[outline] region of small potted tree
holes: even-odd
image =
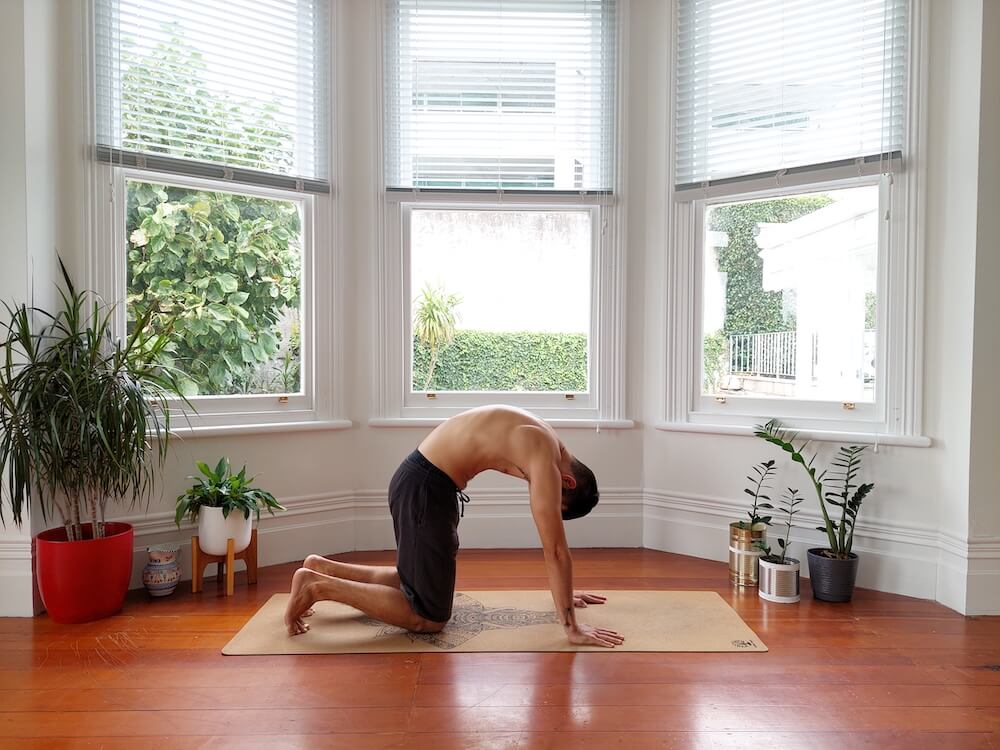
[[[764,544],[760,545],[761,555],[759,562],[759,583],[758,594],[760,598],[777,603],[792,603],[800,601],[800,560],[788,556],[790,541],[790,534],[794,517],[798,512],[798,506],[802,501],[796,489],[788,488],[779,507],[780,511],[784,514],[785,526],[784,536],[778,536],[777,541],[780,553],[773,554],[771,547]]]
[[[801,465],[810,478],[819,503],[824,525],[816,528],[826,534],[829,547],[809,549],[807,553],[811,583],[815,599],[833,602],[847,602],[852,598],[857,574],[858,556],[852,550],[856,520],[864,500],[874,487],[874,483],[858,483],[864,446],[840,446],[828,470],[818,471],[814,464],[816,456],[806,461],[802,453],[806,444],[795,445],[796,436],[785,431],[776,420],[772,420],[756,428],[755,435],[777,446],[790,455],[793,462]],[[831,511],[831,506],[840,509],[838,519],[836,510]]]
[[[201,475],[188,478],[196,481],[194,485],[177,498],[175,521],[178,527],[186,515],[198,523],[198,541],[202,551],[211,555],[226,555],[228,538],[234,539],[234,552],[241,552],[250,544],[252,531],[252,513],[259,521],[260,509],[266,509],[272,516],[276,510],[284,510],[271,493],[251,486],[255,477],[247,478],[245,465],[236,475],[232,473],[228,459],[223,457],[214,468],[201,461],[196,462]]]
[[[0,330],[0,474],[16,526],[21,526],[24,511],[37,502],[45,521],[56,514],[61,523],[35,537],[35,567],[40,596],[49,616],[58,623],[86,622],[111,615],[121,609],[130,580],[133,556],[133,526],[105,519],[109,502],[131,507],[150,497],[156,472],[167,454],[170,422],[169,398],[181,396],[175,371],[161,364],[170,329],[159,335],[148,334],[151,313],[140,314],[131,323],[131,332],[123,339],[113,336],[113,307],[106,306],[91,292],[76,290],[60,262],[65,288],[60,290],[61,308],[53,313],[30,305],[6,306],[7,319]],[[156,438],[157,449],[152,449],[150,435]]]
[[[773,508],[763,491],[769,488],[768,481],[774,472],[775,460],[769,460],[752,467],[756,476],[746,476],[751,485],[743,491],[752,497],[752,505],[747,514],[749,520],[732,522],[730,526],[729,561],[731,582],[739,586],[752,586],[757,584],[758,576],[758,561],[760,554],[760,546],[765,543],[767,525],[771,522],[771,516],[759,516],[759,511]]]

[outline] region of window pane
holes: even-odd
[[[590,314],[591,216],[589,211],[440,210],[413,209],[411,213],[411,283],[413,350],[412,386],[414,391],[486,391],[587,392]]]
[[[172,330],[170,354],[176,367],[184,374],[189,395],[278,394],[301,392],[301,344],[303,335],[300,311],[301,265],[301,207],[295,202],[186,188],[129,180],[127,184],[127,230],[128,314],[131,328],[137,316],[150,309],[156,310],[151,325],[157,330]]]
[[[159,155],[285,175],[323,179],[327,177],[326,111],[329,92],[329,0],[231,0],[225,3],[207,3],[200,0],[96,0],[95,19],[98,107],[96,120],[99,144],[130,153]]]
[[[682,185],[894,152],[903,146],[909,1],[903,0],[683,0],[678,4],[676,86],[676,183]]]
[[[389,0],[386,4],[385,45],[385,180],[388,187],[492,188],[546,190],[608,190],[614,188],[614,135],[617,1],[613,0],[536,0],[514,3],[497,0]]]
[[[703,393],[715,395],[865,402],[874,400],[875,362],[875,312],[878,246],[878,186],[865,187],[711,206],[705,212],[703,295]]]

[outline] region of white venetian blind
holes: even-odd
[[[177,173],[315,191],[328,191],[327,154],[330,65],[328,0],[95,0],[98,158],[115,163]]]
[[[701,186],[709,182],[854,161],[867,172],[903,149],[908,0],[680,0],[677,25],[675,179],[679,187]]]
[[[388,188],[409,188],[602,191],[613,189],[615,140],[616,0],[387,0],[385,59],[385,177]]]

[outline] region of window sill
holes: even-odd
[[[919,435],[914,436],[844,431],[807,429],[797,430],[792,430],[798,437],[815,441],[848,443],[874,445],[886,445],[927,448],[933,444],[930,437]],[[755,427],[743,425],[727,425],[679,423],[660,421],[655,424],[656,429],[666,431],[687,432],[724,435],[753,436]]]
[[[291,422],[278,422],[270,423],[171,427],[171,435],[184,439],[236,435],[317,431],[328,431],[349,429],[355,425],[350,420],[338,419],[331,420],[314,420]],[[151,433],[149,437],[156,438]]]
[[[631,429],[636,426],[632,420],[616,419],[575,419],[559,418],[551,419],[543,418],[546,423],[555,428],[579,429]],[[368,421],[369,426],[378,428],[409,427],[435,427],[445,421],[446,417],[433,418],[429,417],[399,417],[397,418],[375,418]]]

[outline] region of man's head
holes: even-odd
[[[599,500],[599,493],[595,476],[589,468],[574,457],[570,459],[569,470],[569,475],[564,474],[563,478],[562,501],[562,520],[571,520],[585,516],[596,506]]]

